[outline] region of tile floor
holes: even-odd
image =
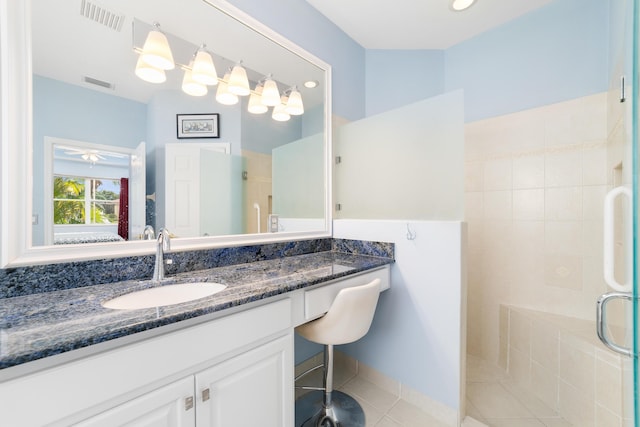
[[[503,370],[469,354],[467,361],[467,415],[490,427],[575,427],[560,417],[556,412],[530,393],[514,384]],[[336,363],[335,380],[336,388],[354,397],[364,409],[367,427],[449,427],[405,400],[399,396],[369,381],[344,364]],[[316,371],[300,382],[310,385],[321,385],[320,371]],[[476,426],[476,423],[465,422],[465,426]],[[298,396],[303,392],[296,391]]]
[[[371,382],[348,367],[336,360],[335,381],[336,389],[344,392],[354,397],[363,408],[365,413],[366,427],[448,427],[447,425],[432,417],[417,407],[400,398],[398,394],[389,391]],[[316,371],[298,382],[307,385],[321,385],[322,382],[320,372]],[[297,391],[297,397],[302,393]]]
[[[467,359],[467,415],[491,427],[574,427],[564,420],[551,408],[530,393],[514,384],[503,370],[476,357],[469,355]]]

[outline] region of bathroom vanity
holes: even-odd
[[[134,420],[144,425],[231,426],[260,425],[278,427],[293,425],[294,403],[293,374],[294,367],[293,338],[295,326],[319,317],[326,311],[340,289],[365,283],[378,277],[382,280],[381,291],[390,288],[390,259],[332,252],[323,252],[197,271],[173,276],[167,283],[211,281],[228,285],[224,291],[199,300],[170,306],[137,310],[113,310],[102,307],[101,303],[116,296],[149,286],[149,282],[129,281],[0,300],[0,311],[5,323],[1,337],[0,403],[3,423],[10,425],[56,425],[109,426]]]

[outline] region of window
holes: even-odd
[[[104,179],[92,177],[81,177],[54,175],[53,187],[54,191],[54,224],[79,224],[84,225],[93,224],[117,224],[119,211],[120,197],[120,180]]]

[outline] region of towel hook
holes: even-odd
[[[407,234],[406,236],[407,240],[411,240],[409,241],[415,240],[417,235],[416,232],[411,229],[409,223],[406,224],[407,230]]]

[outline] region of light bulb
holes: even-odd
[[[193,78],[191,69],[185,69],[182,84],[182,90],[186,93],[192,96],[203,96],[208,93],[208,89],[206,85],[196,82]],[[193,62],[189,65],[192,66]]]
[[[250,88],[246,71],[240,64],[236,64],[233,68],[228,81],[228,88],[229,92],[239,96],[245,96],[250,94]]]
[[[227,72],[224,77],[222,81],[219,83],[216,94],[216,101],[224,105],[233,105],[239,102],[238,96],[234,94],[229,92],[227,83],[229,76],[229,72]]]
[[[175,68],[175,64],[173,58],[166,36],[159,30],[155,29],[150,31],[143,46],[141,57],[146,63],[156,68],[164,70],[169,70]]]
[[[287,121],[290,119],[290,114],[285,111],[285,104],[281,103],[274,107],[272,114],[272,117],[274,120],[282,122]]]
[[[299,91],[294,87],[290,93],[285,107],[285,111],[289,114],[294,115],[302,115],[304,112],[304,108],[301,95]]]
[[[141,56],[140,56],[137,61],[135,69],[135,74],[140,78],[145,81],[152,83],[162,83],[166,81],[166,75],[164,70],[156,68],[152,66],[143,60]]]
[[[198,51],[194,60],[192,70],[192,76],[193,80],[201,84],[208,85],[217,85],[218,81],[217,72],[212,58],[210,54],[201,48]]]
[[[249,99],[248,108],[248,112],[254,114],[263,114],[268,111],[268,107],[261,102],[261,96],[263,88],[262,84],[257,84],[255,88],[254,92],[252,92]]]
[[[276,106],[281,103],[279,90],[277,84],[274,80],[269,77],[268,76],[264,83],[262,94],[262,98],[261,102],[267,106]]]
[[[475,2],[475,0],[451,0],[451,2],[450,6],[452,10],[457,11],[462,11],[467,9],[472,6]]]

